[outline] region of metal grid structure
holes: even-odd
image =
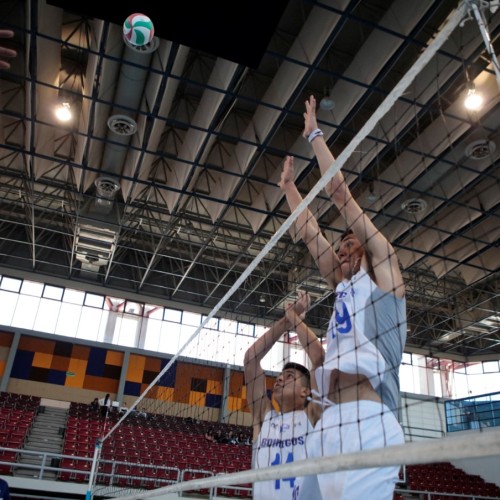
[[[271,6],[261,1],[220,2],[204,6],[189,2],[167,7],[168,17],[152,1],[143,1],[139,10],[152,16],[157,36],[146,47],[134,48],[123,42],[121,22],[139,7],[128,1],[109,7],[93,2],[4,0],[0,6],[0,22],[17,33],[10,45],[19,51],[10,71],[0,72],[0,273],[152,302],[210,312],[291,213],[277,184],[285,154],[294,154],[298,187],[305,195],[320,177],[309,144],[301,137],[304,103],[309,94],[330,99],[332,108],[318,110],[318,119],[334,154],[339,154],[420,54],[458,3],[450,0],[277,1]],[[460,360],[498,359],[500,353],[499,200],[499,86],[477,21],[467,18],[342,169],[357,199],[381,230],[394,242],[407,281],[409,318],[407,350]],[[303,243],[287,233],[224,305],[220,313],[245,321],[276,319],[284,302],[301,288],[310,291],[315,302],[307,321],[320,332],[325,331],[334,297],[320,277]],[[344,228],[338,212],[320,195],[311,207],[327,237],[333,242]],[[500,15],[491,2],[480,2],[493,48],[499,50]],[[485,94],[485,107],[471,114],[461,105],[469,81]],[[64,126],[55,121],[52,108],[63,99],[69,102],[77,117]]]

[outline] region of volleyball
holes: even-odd
[[[149,17],[141,13],[133,13],[127,17],[123,25],[123,36],[131,45],[138,46],[143,46],[151,42],[154,37],[154,27],[153,23]]]

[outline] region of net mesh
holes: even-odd
[[[462,2],[436,34],[415,63],[321,177],[220,301],[198,326],[186,333],[176,355],[152,372],[157,374],[130,407],[108,416],[104,433],[96,448],[89,485],[89,495],[131,499],[148,498],[182,492],[195,492],[213,495],[217,493],[244,495],[250,492],[254,483],[269,481],[278,486],[282,480],[291,484],[291,477],[313,477],[339,471],[401,466],[407,464],[440,462],[452,459],[500,455],[500,435],[497,430],[479,431],[471,448],[469,436],[445,437],[446,431],[444,405],[433,400],[423,401],[404,396],[393,409],[406,432],[404,445],[392,444],[385,418],[392,412],[379,402],[369,414],[360,411],[358,402],[349,415],[321,419],[315,430],[307,433],[307,439],[316,440],[321,456],[313,456],[287,463],[287,457],[277,454],[273,467],[252,469],[251,458],[252,420],[244,404],[234,403],[231,398],[241,401],[247,400],[244,375],[229,377],[229,368],[206,363],[204,375],[190,383],[189,399],[183,403],[173,402],[172,389],[175,378],[183,375],[177,370],[181,361],[185,370],[201,371],[207,350],[223,351],[226,347],[225,339],[212,328],[217,314],[225,303],[249,278],[280,239],[288,232],[297,236],[309,213],[317,218],[332,206],[321,200],[320,193],[335,176],[355,155],[358,148],[366,146],[366,138],[380,123],[382,119],[398,115],[395,109],[398,100],[466,16],[468,3]],[[231,425],[231,432],[240,436],[241,446],[225,448],[225,454],[230,453],[235,466],[232,470],[198,470],[189,466],[190,453],[200,453],[196,443],[205,442],[215,417],[207,402],[207,394],[230,394],[222,406],[225,412],[222,420]],[[300,324],[282,330],[286,341],[269,366],[271,371],[280,372],[285,361],[297,361],[311,368],[311,362],[303,349],[294,346],[290,339],[296,337]],[[152,440],[157,443],[157,449],[149,457],[141,456],[141,468],[126,462],[131,453],[124,454],[123,461],[116,460],[117,442],[138,445]],[[385,446],[365,450],[362,436],[364,429],[374,428],[383,436]],[[339,411],[327,399],[332,393],[320,386],[317,401],[308,404],[324,407],[324,415]],[[435,422],[441,422],[432,437],[412,424],[413,420],[421,422],[422,412]],[[334,454],[323,441],[325,430],[344,436]],[[228,353],[228,363],[238,364],[249,345],[241,344],[239,353]],[[179,467],[179,455],[170,463],[176,439],[186,461],[186,468]],[[356,363],[359,351],[372,342],[366,339],[359,341],[355,351],[346,354]],[[353,446],[343,449],[344,444],[351,441],[354,435],[358,435],[360,451],[353,451]],[[379,366],[374,377],[384,378],[394,367]],[[224,370],[222,388],[218,377],[210,377],[210,370]],[[266,377],[263,382],[268,393],[272,390],[273,379]],[[181,435],[187,424],[192,426],[189,439],[185,440]],[[359,382],[350,382],[349,390],[360,391]],[[371,157],[377,154],[376,146],[366,154]],[[401,179],[409,174],[401,167]],[[340,225],[336,229],[338,233],[347,228]],[[113,449],[113,458],[105,452]],[[204,460],[209,464],[211,457],[207,455]],[[379,385],[372,377],[372,385]]]

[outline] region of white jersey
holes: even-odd
[[[395,413],[399,405],[399,368],[406,339],[406,302],[404,298],[397,298],[394,294],[382,291],[373,281],[363,268],[349,280],[344,280],[337,285],[335,306],[327,333],[327,349],[323,366],[316,370],[316,374],[319,392],[328,395],[330,375],[333,370],[338,370],[352,374],[358,373],[366,376],[383,401]]]
[[[266,414],[259,435],[253,446],[253,467],[257,469],[307,459],[306,442],[307,435],[314,429],[306,413],[302,410],[289,412],[282,414],[272,410]],[[275,480],[254,482],[253,496],[254,500],[295,500],[298,496],[303,477],[292,477]]]

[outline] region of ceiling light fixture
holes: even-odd
[[[373,202],[371,203],[378,201],[379,197],[379,196],[375,191],[373,182],[370,182],[369,188],[368,201]]]
[[[320,109],[327,111],[332,111],[335,107],[335,101],[331,98],[330,93],[326,88],[324,94],[324,95],[319,104]]]
[[[56,107],[55,112],[56,118],[61,122],[67,122],[71,120],[73,116],[71,110],[71,106],[69,102],[67,101],[63,101]]]
[[[466,85],[466,89],[467,91],[464,103],[465,108],[471,111],[476,111],[481,109],[484,100],[482,95],[478,92],[476,90],[474,82],[468,81]]]

